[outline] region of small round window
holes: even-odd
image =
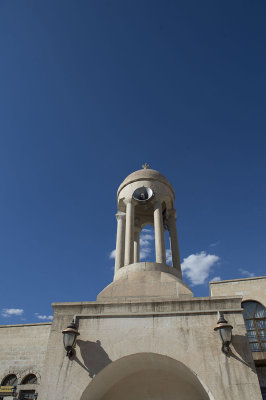
[[[36,375],[32,374],[27,375],[22,381],[22,384],[37,384],[37,379]]]
[[[244,318],[247,332],[248,339],[251,347],[252,352],[261,352],[266,351],[266,310],[264,306],[259,303],[255,301],[246,301],[242,303],[243,311]]]
[[[17,378],[15,374],[11,374],[7,376],[3,379],[3,380],[1,384],[3,386],[15,386],[17,383]]]

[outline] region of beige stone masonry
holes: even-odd
[[[243,278],[213,282],[210,282],[210,296],[228,296],[233,295],[242,296],[243,301],[250,300],[258,301],[266,307],[266,276],[260,277]]]
[[[174,382],[179,382],[180,398],[190,400],[184,393],[194,393],[192,399],[230,400],[234,399],[249,400],[259,400],[260,391],[251,352],[249,351],[241,308],[241,297],[217,298],[194,298],[189,300],[139,301],[60,303],[53,304],[55,314],[48,346],[43,390],[40,395],[41,400],[75,400],[109,400],[125,398],[125,388],[132,384],[132,397],[141,395],[137,392],[134,375],[140,378],[142,368],[146,366],[147,376],[151,375],[156,383],[156,376],[165,376],[165,385],[168,380],[166,371],[173,369],[169,376],[169,391],[163,395],[163,386],[158,392],[162,398],[170,400],[177,389]],[[232,355],[228,358],[221,351],[221,340],[213,328],[217,324],[217,310],[225,312],[226,318],[233,327]],[[67,359],[62,343],[62,331],[72,319],[76,314],[80,333],[76,347],[76,355],[72,361]],[[151,398],[143,396],[141,400]],[[121,391],[117,392],[115,384]],[[189,382],[194,382],[191,388]],[[128,371],[126,365],[131,366]]]

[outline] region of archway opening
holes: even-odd
[[[169,357],[152,353],[139,353],[124,357],[110,364],[101,371],[86,388],[80,400],[175,400],[211,400],[202,384],[196,375],[187,367],[182,363]]]
[[[140,261],[143,262],[154,262],[155,260],[155,246],[154,242],[155,238],[154,233],[154,226],[150,224],[148,224],[143,227],[141,232],[140,235]]]

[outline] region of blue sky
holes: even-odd
[[[196,296],[208,296],[208,280],[217,277],[225,279],[265,275],[266,239],[265,165],[266,89],[266,5],[265,1],[140,1],[35,1],[14,2],[3,0],[0,5],[0,45],[1,51],[0,74],[0,241],[1,288],[0,319],[1,324],[46,321],[52,313],[51,302],[95,300],[98,293],[112,280],[114,260],[109,256],[115,246],[116,224],[116,191],[123,178],[146,162],[166,176],[175,187],[180,249],[186,282],[190,284]],[[152,254],[152,239],[143,237],[143,248]]]

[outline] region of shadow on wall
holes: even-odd
[[[77,345],[79,346],[83,364],[75,355],[73,359],[75,361],[83,368],[88,372],[90,377],[92,378],[100,372],[105,367],[112,362],[108,355],[102,347],[100,342],[98,339],[96,342],[77,340]]]
[[[230,350],[229,356],[230,356],[235,359],[249,367],[252,371],[256,373],[255,366],[254,368],[254,363],[251,350],[247,352],[247,337],[243,335],[232,335],[232,345],[230,345],[234,348],[235,352],[241,357],[239,357],[233,353],[231,349]],[[249,343],[248,344],[248,348],[250,348]]]

